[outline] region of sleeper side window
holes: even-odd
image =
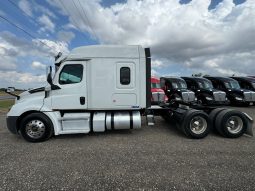
[[[131,80],[130,79],[131,75],[130,74],[131,72],[129,71],[131,71],[129,67],[121,67],[120,70],[120,84],[123,85],[129,85]]]
[[[69,65],[65,65],[60,73],[59,78],[59,84],[63,85],[67,84],[71,84],[78,83],[82,81],[83,73],[83,66],[80,64],[71,64]]]

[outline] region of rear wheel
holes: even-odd
[[[225,110],[225,108],[217,108],[213,110],[212,110],[209,115],[209,121],[212,127],[212,129],[216,131],[216,127],[215,122],[216,118],[221,111]]]
[[[172,119],[173,113],[169,111],[167,111],[162,114],[161,115],[161,116],[166,122],[171,123],[173,122],[173,117]]]
[[[247,128],[248,124],[248,120],[242,112],[233,110],[222,110],[216,118],[215,122],[216,128],[221,135],[230,138],[237,138],[243,135]]]
[[[22,136],[26,141],[33,142],[40,142],[44,141],[48,139],[52,136],[53,132],[53,126],[51,120],[45,115],[41,113],[33,113],[28,115],[21,120],[20,127],[20,132]]]
[[[189,137],[197,139],[203,138],[207,136],[209,134],[210,130],[210,124],[208,123],[209,119],[207,114],[201,111],[196,110],[192,110],[188,112],[184,118],[184,119],[181,126],[182,131]]]

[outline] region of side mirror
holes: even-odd
[[[13,87],[8,87],[6,90],[7,93],[10,93],[15,91],[15,88]]]
[[[46,73],[47,81],[51,86],[53,84],[52,79],[52,67],[50,66],[46,68]]]

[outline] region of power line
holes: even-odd
[[[31,19],[36,26],[38,23],[35,19],[32,19],[34,18],[29,15],[18,6],[17,7],[17,3],[16,5],[12,0],[8,0],[10,3],[22,12],[28,17],[30,18],[28,19]],[[65,29],[61,26],[59,26],[60,29],[65,30],[67,29]]]
[[[24,11],[11,0],[8,0],[11,4],[21,11],[27,16],[30,18],[33,18],[31,16]]]
[[[61,0],[58,0],[64,9],[69,15],[71,17],[72,17],[69,11]],[[78,24],[77,24],[75,19],[73,19],[73,23],[74,22],[76,27],[80,29],[80,31],[82,31]],[[84,33],[81,32],[82,36],[83,34],[85,38],[87,38],[86,34],[85,36]]]
[[[79,0],[78,1],[78,2],[81,8],[82,8],[83,14],[84,14],[87,21],[87,23],[92,33],[94,34],[95,38],[99,40],[99,39],[96,34],[96,33],[92,27],[92,25],[90,23],[86,13],[82,5]],[[76,5],[74,1],[75,0],[73,0],[75,6],[78,10],[80,14],[80,11]],[[83,20],[83,17],[81,13],[82,18]]]
[[[11,21],[9,20],[5,17],[1,15],[0,14],[0,18],[1,18],[13,26],[17,28],[25,33],[33,39],[37,39],[39,42],[48,47],[51,49],[53,48],[51,47],[39,39],[38,39],[33,35],[17,25]]]

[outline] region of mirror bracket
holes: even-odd
[[[18,101],[20,98],[20,96],[16,95],[17,94],[11,93],[15,91],[15,88],[13,87],[7,87],[9,88],[5,89],[5,93],[6,93],[17,98]]]

